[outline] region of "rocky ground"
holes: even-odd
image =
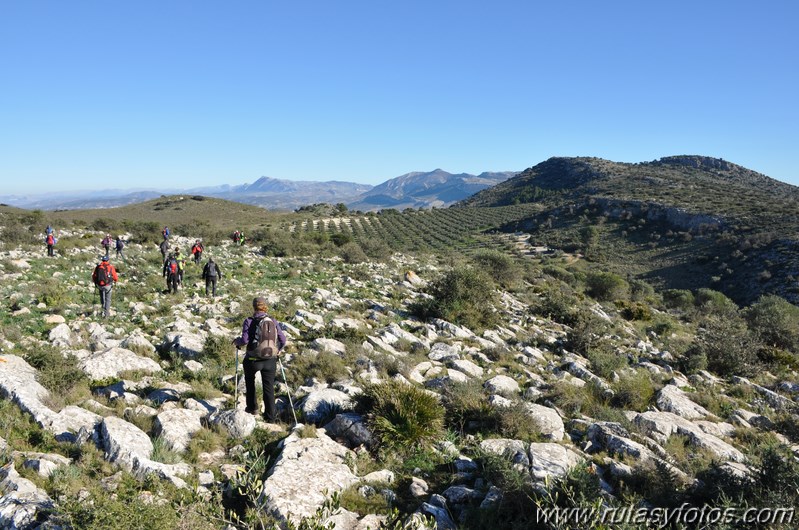
[[[144,513],[156,506],[187,516],[187,509],[208,528],[298,524],[315,518],[341,529],[362,529],[394,524],[434,525],[438,528],[479,527],[480,512],[497,513],[510,493],[508,485],[488,471],[495,454],[534,491],[542,491],[579,470],[596,478],[604,502],[630,498],[632,485],[646,473],[665,472],[683,492],[691,490],[710,463],[736,480],[758,473],[757,449],[765,440],[797,450],[788,433],[779,431],[796,408],[792,397],[799,391],[795,371],[725,379],[703,370],[684,376],[667,340],[695,332],[688,326],[662,334],[622,318],[614,306],[585,299],[585,309],[607,324],[607,341],[623,365],[607,371],[567,347],[571,327],[543,316],[529,286],[497,293],[498,324],[478,333],[442,319],[419,320],[408,312],[409,304],[426,296],[424,287],[446,267],[433,260],[396,255],[385,263],[344,264],[340,259],[265,258],[255,249],[224,245],[208,249],[224,272],[215,298],[205,296],[198,265],[188,263],[182,292],[166,295],[156,246],[129,245],[125,262],[111,258],[120,270],[121,282],[114,290],[112,317],[102,320],[90,281],[100,233],[61,233],[57,257],[47,259],[42,249],[24,247],[0,251],[2,306],[0,310],[0,455],[0,526],[6,528],[80,527],[79,520],[98,522],[75,506],[93,504],[100,510],[135,477],[135,505]],[[244,412],[244,388],[230,344],[256,295],[267,296],[291,343],[282,360],[289,385],[277,374],[281,423],[272,425]],[[365,386],[390,380],[424,389],[445,403],[447,429],[425,449],[393,459],[379,448],[367,414],[356,405]],[[451,422],[452,389],[478,389],[481,412],[499,411],[498,427],[480,426],[480,417]],[[186,249],[194,239],[177,237],[173,243]]]

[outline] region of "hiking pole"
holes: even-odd
[[[237,396],[238,392],[238,377],[239,355],[239,349],[237,346],[236,351],[236,357],[235,380],[235,389],[234,393],[235,397],[234,405],[234,409],[237,408],[238,404],[238,400]]]
[[[292,400],[289,386],[287,380],[284,368],[280,357],[278,357],[278,363],[280,367],[284,380],[289,401],[293,416],[295,427],[298,423]]]

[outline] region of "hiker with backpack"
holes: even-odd
[[[45,236],[45,241],[47,248],[47,255],[51,257],[54,256],[54,246],[57,241],[54,234],[52,230]]]
[[[125,244],[126,243],[122,240],[122,236],[118,236],[115,243],[116,256],[117,258],[122,257],[123,260],[126,261],[123,251]]]
[[[195,264],[199,264],[201,260],[202,254],[204,250],[204,247],[201,241],[198,238],[195,242],[190,252],[193,254]]]
[[[202,272],[202,277],[205,281],[205,291],[206,297],[209,293],[209,288],[211,288],[213,297],[216,297],[216,289],[217,279],[221,279],[222,275],[222,271],[214,261],[210,257]]]
[[[258,412],[255,388],[255,377],[260,371],[263,389],[264,410],[263,417],[268,423],[274,423],[277,418],[274,393],[274,383],[279,353],[287,343],[286,338],[278,322],[267,314],[267,303],[264,297],[253,298],[253,315],[245,319],[243,323],[241,336],[232,341],[237,348],[246,347],[246,352],[243,364],[246,390],[246,412],[254,415]]]
[[[110,234],[107,234],[101,241],[101,245],[104,248],[106,257],[109,257],[110,247],[112,243],[112,239]]]
[[[168,227],[169,226],[165,226],[162,231],[162,235],[164,239],[164,240],[168,240],[170,235],[170,231]]]
[[[168,252],[169,252],[169,243],[167,239],[164,239],[160,245],[159,246],[160,251],[162,255],[162,260],[166,260]]]
[[[118,281],[118,275],[114,266],[110,264],[108,255],[101,257],[101,262],[96,266],[92,275],[92,280],[100,294],[100,302],[103,308],[103,317],[106,318],[110,315],[111,303],[111,293],[114,283]]]
[[[235,230],[232,236],[233,243],[236,245],[238,245],[240,237],[240,233],[239,230]]]
[[[174,255],[177,262],[178,270],[178,279],[177,277],[178,284],[182,286],[185,264],[185,260],[183,256],[179,247],[175,247]]]
[[[179,281],[179,267],[177,259],[175,255],[172,254],[165,260],[163,270],[163,277],[166,278],[167,288],[167,293],[177,293]]]

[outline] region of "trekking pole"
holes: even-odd
[[[293,403],[291,395],[284,368],[280,357],[278,357],[278,363],[280,367],[284,380],[289,401],[290,406],[292,411],[295,427],[298,423],[296,413],[294,409]]]
[[[234,408],[237,408],[238,402],[238,397],[237,399],[238,391],[238,377],[239,355],[239,349],[237,346],[236,351],[236,356],[235,379],[235,387],[234,396],[235,394]]]

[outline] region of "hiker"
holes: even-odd
[[[92,275],[93,282],[98,289],[100,294],[100,302],[103,308],[103,317],[107,319],[110,314],[111,302],[111,293],[114,283],[118,281],[118,275],[114,266],[110,264],[108,255],[101,257],[101,262],[96,266]]]
[[[45,240],[47,248],[47,255],[52,257],[54,254],[54,246],[57,241],[54,234],[51,230],[46,236]]]
[[[245,235],[243,231],[239,233],[239,241],[238,243],[240,246],[245,244]]]
[[[169,226],[165,226],[162,231],[162,235],[164,239],[164,240],[168,240],[170,235],[170,231],[168,227]]]
[[[221,270],[211,257],[209,258],[202,272],[202,277],[205,281],[205,291],[206,297],[209,293],[209,287],[211,288],[213,297],[216,297],[216,291],[217,279],[221,279],[222,275]]]
[[[193,254],[195,264],[199,264],[201,260],[202,254],[204,250],[204,247],[201,241],[198,238],[195,242],[190,252]]]
[[[115,244],[116,255],[117,259],[118,257],[122,257],[123,260],[125,260],[125,255],[124,257],[123,251],[125,244],[126,243],[122,240],[122,236],[117,236]]]
[[[167,293],[177,293],[179,280],[179,265],[176,256],[170,253],[170,256],[165,260],[163,270],[163,277],[166,278],[167,288]]]
[[[164,239],[160,245],[159,246],[160,251],[162,255],[162,260],[166,260],[169,249],[169,244],[167,239]]]
[[[51,225],[47,225],[45,232],[46,235],[49,235],[54,234],[54,231]]]
[[[179,247],[175,247],[174,255],[177,262],[178,268],[178,284],[182,286],[185,264],[185,260],[182,255],[181,251]]]
[[[105,256],[108,257],[109,255],[110,248],[112,241],[111,235],[109,234],[108,234],[102,239],[101,244],[105,250]]]
[[[239,245],[240,233],[238,230],[234,231],[232,238],[234,243],[234,244]]]
[[[233,340],[237,348],[246,347],[246,353],[243,363],[246,391],[246,413],[257,414],[257,399],[255,389],[255,377],[257,373],[261,373],[263,390],[264,410],[263,417],[268,423],[273,423],[277,420],[274,393],[274,382],[277,364],[277,356],[286,344],[286,338],[278,322],[267,314],[267,303],[264,297],[253,298],[253,315],[245,319],[243,323],[241,336]],[[259,351],[268,347],[265,353],[269,357],[259,356]]]

